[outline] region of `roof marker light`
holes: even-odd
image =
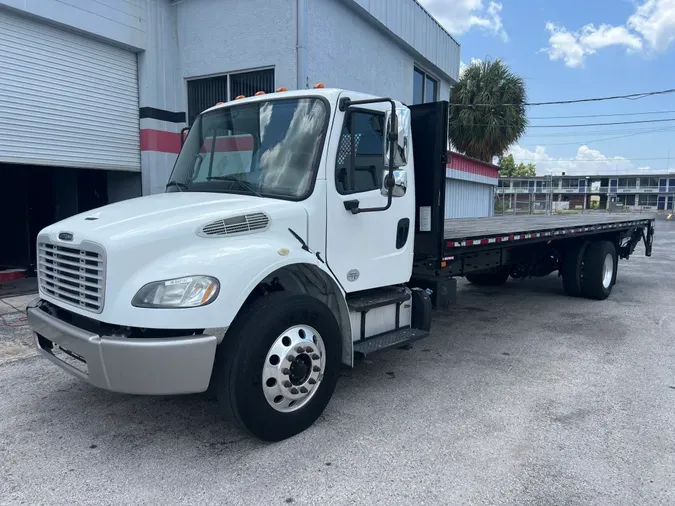
[[[314,89],[321,89],[325,88],[324,84],[322,83],[318,83],[314,85]]]
[[[255,96],[260,96],[265,95],[265,92],[263,91],[259,91],[255,93]]]

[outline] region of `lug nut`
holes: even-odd
[[[293,384],[289,381],[287,380],[283,382],[283,386],[287,388],[290,388],[292,385]]]
[[[302,353],[306,350],[301,346],[298,346],[295,350],[298,354]]]
[[[286,357],[289,362],[293,362],[295,359],[295,357],[291,355],[289,355]]]
[[[309,378],[308,382],[311,386],[312,385],[316,384],[316,380],[313,378]]]
[[[310,357],[314,360],[319,360],[320,358],[321,357],[317,354],[314,354]]]
[[[320,372],[321,370],[319,366],[313,366],[313,372]]]
[[[299,390],[301,394],[302,393],[304,394],[308,393],[308,392],[307,388],[303,387],[302,386]]]
[[[308,353],[312,353],[314,352],[313,348],[312,348],[308,346],[308,347],[305,348],[305,351]]]
[[[295,388],[291,388],[290,391],[291,394],[297,394],[299,393],[298,389],[294,387]]]
[[[281,371],[283,375],[288,375],[290,374],[290,370],[287,368],[283,368]]]

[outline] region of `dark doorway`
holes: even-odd
[[[0,241],[0,268],[34,268],[36,260],[36,241],[38,233],[45,227],[70,216],[108,204],[107,171],[96,170],[9,164],[0,164],[0,179],[3,183],[0,187],[0,233],[3,237]]]

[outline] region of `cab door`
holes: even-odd
[[[358,205],[359,209],[385,207],[388,198],[382,193],[385,170],[385,137],[386,111],[392,108],[386,103],[354,106],[336,115],[336,125],[328,153],[326,176],[327,207],[326,258],[329,266],[346,291],[350,292],[407,282],[412,274],[414,211],[414,183],[412,171],[412,155],[402,170],[406,170],[408,188],[405,195],[393,198],[390,208],[384,211],[365,212],[354,214],[348,209]],[[349,97],[356,100],[362,97]]]

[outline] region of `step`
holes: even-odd
[[[404,302],[410,300],[410,294],[403,289],[386,288],[384,289],[373,290],[349,296],[347,299],[349,310],[353,312],[362,312],[381,307]]]
[[[360,341],[354,343],[353,347],[355,355],[364,358],[374,353],[385,350],[399,347],[426,337],[430,334],[427,331],[406,327]]]

